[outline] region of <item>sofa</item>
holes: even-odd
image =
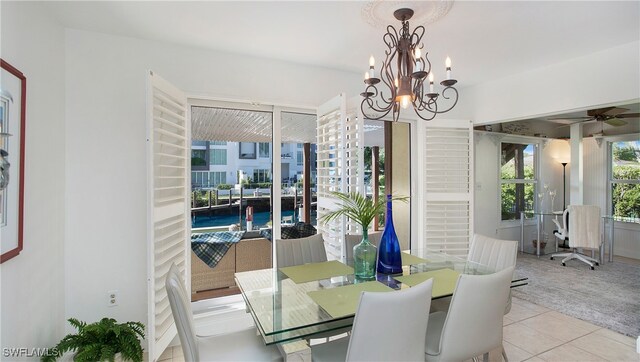
[[[239,292],[235,283],[234,274],[238,272],[271,268],[272,262],[272,243],[265,238],[261,237],[251,238],[243,239],[231,246],[227,252],[214,268],[211,268],[205,263],[192,251],[191,254],[191,278],[192,300],[200,299],[195,295],[202,292],[216,290],[224,294],[234,294]]]

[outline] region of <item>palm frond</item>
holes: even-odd
[[[324,215],[320,220],[324,222],[330,222],[340,217],[345,216],[351,219],[360,225],[363,229],[367,229],[377,214],[384,210],[386,203],[386,198],[379,198],[377,202],[373,202],[373,200],[357,192],[345,193],[334,191],[330,194],[338,200],[339,208]],[[405,196],[396,196],[391,199],[397,201],[406,202],[409,198]]]

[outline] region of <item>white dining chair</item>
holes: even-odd
[[[165,281],[165,285],[172,313],[177,329],[184,356],[185,362],[214,361],[281,361],[282,357],[276,346],[266,346],[261,337],[257,335],[255,328],[233,333],[208,337],[200,337],[196,335],[191,307],[183,280],[176,265],[172,264]]]
[[[322,234],[316,234],[309,237],[294,239],[280,239],[276,240],[277,267],[279,268],[297,265],[327,261],[327,255]]]
[[[487,361],[489,351],[502,346],[503,334],[503,316],[510,288],[514,268],[510,267],[496,273],[483,275],[473,275],[463,274],[459,276],[448,312],[440,311],[430,314],[426,338],[426,361],[463,361],[483,354]]]
[[[355,316],[351,336],[311,347],[312,351],[312,358],[313,362],[338,361],[423,361],[425,354],[425,338],[428,327],[430,302],[434,280],[430,279],[411,288],[403,290],[383,293],[367,292],[362,292]]]
[[[474,234],[471,243],[467,260],[484,265],[495,271],[499,271],[509,267],[515,267],[517,258],[518,241],[512,240],[506,240],[498,239],[479,234]],[[449,309],[451,298],[443,298],[437,300],[432,303],[432,311],[442,311],[446,312]],[[512,303],[511,292],[510,291],[504,312],[504,316],[510,312]],[[506,352],[503,347],[502,354],[505,360],[507,360]]]
[[[478,263],[488,267],[495,271],[499,271],[509,267],[515,267],[517,258],[518,246],[518,241],[512,240],[506,240],[498,239],[479,234],[474,234],[470,245],[470,249],[467,257],[467,261]],[[444,298],[436,300],[432,304],[432,311],[445,311],[449,308],[450,298]],[[511,306],[511,294],[509,294],[509,299],[505,310],[505,314],[509,313]]]

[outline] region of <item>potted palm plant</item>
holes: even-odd
[[[47,355],[42,358],[42,362],[53,362],[69,351],[75,352],[73,360],[78,362],[87,361],[104,361],[127,360],[138,362],[143,361],[143,352],[140,339],[144,339],[144,325],[139,322],[127,322],[119,324],[113,318],[104,318],[98,322],[89,324],[70,317],[69,323],[77,329],[77,333],[65,336],[52,350],[58,352],[54,355]]]
[[[381,213],[385,209],[386,199],[380,198],[375,202],[370,198],[357,192],[345,193],[334,191],[330,194],[338,200],[339,207],[335,210],[328,213],[321,217],[321,221],[325,222],[329,222],[343,216],[346,216],[360,225],[362,229],[363,240],[354,247],[353,253],[354,257],[354,273],[356,278],[362,280],[370,280],[375,279],[376,273],[376,263],[377,251],[375,246],[368,241],[368,229],[375,216]],[[394,201],[401,201],[406,202],[409,197],[401,196],[397,196],[393,197],[389,195],[387,200]]]

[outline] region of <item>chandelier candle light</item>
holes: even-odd
[[[438,114],[447,112],[454,108],[458,100],[458,90],[453,87],[458,81],[451,78],[451,60],[448,56],[445,61],[446,71],[446,79],[439,83],[443,88],[441,93],[437,93],[434,88],[435,77],[431,70],[431,65],[426,52],[423,58],[421,50],[424,46],[421,41],[426,29],[422,26],[418,26],[411,33],[408,20],[415,14],[412,9],[405,8],[394,11],[394,17],[403,23],[399,33],[392,25],[387,25],[387,33],[383,35],[383,40],[388,49],[384,51],[386,56],[381,68],[379,78],[375,75],[375,60],[372,55],[369,60],[369,70],[365,74],[364,81],[366,85],[365,91],[361,94],[364,98],[361,104],[361,109],[366,118],[377,120],[384,118],[392,111],[393,121],[398,121],[401,107],[406,109],[411,104],[416,114],[423,120],[432,120]],[[438,100],[443,98],[452,104],[447,108],[438,110]],[[376,87],[381,81],[389,91],[388,96]],[[428,76],[429,86],[426,94],[424,82]],[[365,109],[376,113],[372,114],[367,113]],[[396,67],[391,66],[395,62]]]

